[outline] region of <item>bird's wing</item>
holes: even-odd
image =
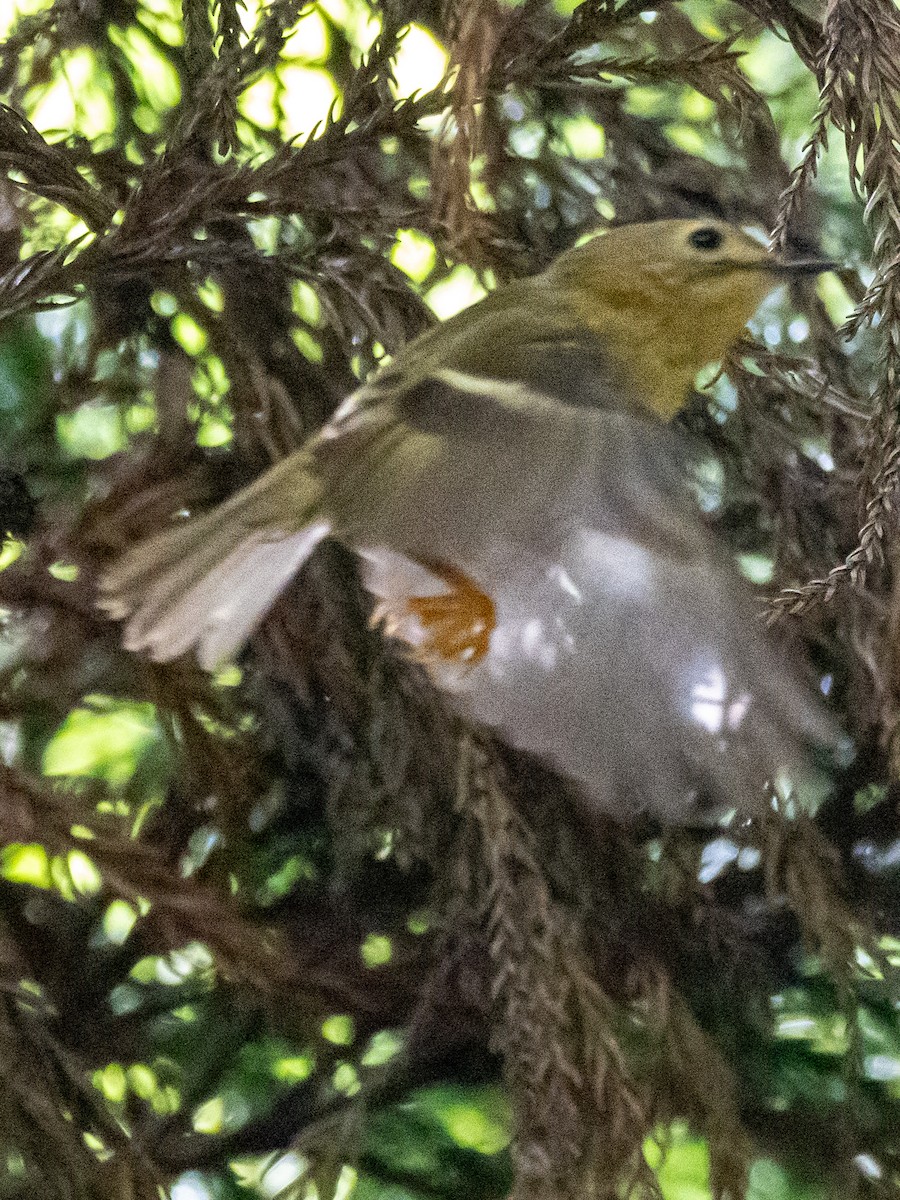
[[[420,560],[429,558],[454,563],[490,558],[496,545],[527,535],[533,543],[558,544],[575,518],[663,542],[672,553],[685,537],[692,548],[703,536],[697,511],[685,502],[685,481],[673,432],[645,410],[623,380],[615,378],[594,339],[569,336],[523,343],[503,360],[508,377],[476,373],[458,366],[441,366],[414,384],[389,384],[379,377],[348,400],[316,442],[313,457],[334,517],[334,533],[355,547],[385,545]]]
[[[435,662],[434,675],[468,715],[497,729],[507,740],[552,762],[602,808],[624,816],[642,809],[676,820],[696,816],[699,803],[750,810],[763,800],[762,780],[803,762],[808,744],[834,740],[813,694],[767,641],[727,554],[711,540],[686,486],[675,433],[645,413],[593,343],[564,329],[498,349],[501,378],[471,369],[462,339],[445,363],[403,386],[389,372],[352,396],[315,440],[221,507],[134,548],[102,580],[103,606],[126,621],[126,644],[164,660],[196,645],[203,664],[214,665],[240,645],[320,538],[331,530],[373,563],[371,585],[401,605],[411,589],[433,586],[420,564],[442,563],[462,572],[490,596],[497,616],[488,654],[476,666]],[[389,561],[406,563],[403,572],[382,569]]]
[[[527,545],[498,547],[491,572],[481,576],[495,606],[495,626],[487,655],[471,667],[432,661],[436,677],[457,696],[462,712],[498,730],[508,742],[549,760],[606,810],[624,816],[643,810],[673,820],[731,808],[747,813],[765,805],[764,782],[805,784],[809,751],[817,744],[831,745],[834,734],[812,689],[766,639],[755,612],[722,559],[713,553],[685,558],[622,532],[610,533],[587,524],[573,532],[553,553],[531,551]]]
[[[405,591],[436,589],[399,560],[444,562],[466,574],[493,601],[497,620],[486,657],[474,664],[431,660],[432,673],[467,715],[496,729],[509,742],[551,761],[606,810],[623,815],[645,809],[670,820],[734,807],[746,812],[765,804],[764,782],[803,775],[810,747],[836,742],[817,693],[769,640],[729,554],[709,534],[689,487],[677,433],[611,393],[609,380],[587,368],[596,350],[574,343],[550,369],[543,353],[535,353],[536,372],[511,382],[445,369],[392,402],[406,432],[373,468],[371,494],[392,496],[354,540],[367,554],[370,585],[393,606],[394,624],[419,642],[423,632],[401,619]]]
[[[428,462],[419,454],[422,438],[399,422],[378,384],[357,389],[323,430],[302,449],[276,465],[249,486],[207,513],[181,521],[132,547],[104,573],[99,582],[98,606],[114,619],[124,621],[123,643],[129,650],[144,652],[157,661],[167,661],[195,648],[202,666],[211,669],[237,652],[314,548],[333,529],[352,543],[355,526],[381,510],[379,489],[390,513],[391,526],[403,523],[393,510],[394,482],[381,476],[386,461],[408,480],[420,480]],[[342,515],[336,523],[331,517],[335,509]]]

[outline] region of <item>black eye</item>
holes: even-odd
[[[714,227],[709,226],[696,229],[689,236],[688,240],[691,246],[699,250],[716,250],[721,246],[723,239],[721,231]]]

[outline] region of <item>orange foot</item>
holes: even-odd
[[[496,622],[495,606],[490,597],[484,593],[461,571],[444,563],[428,560],[418,560],[432,573],[444,581],[451,589],[448,593],[419,597],[411,597],[408,602],[410,610],[422,626],[425,636],[420,649],[425,658],[438,657],[445,660],[461,660],[471,666],[482,659],[488,651],[490,638]]]

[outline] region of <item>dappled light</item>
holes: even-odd
[[[440,4],[264,0],[13,0],[0,9],[0,604],[0,1197],[18,1200],[786,1200],[894,1196],[900,1188],[900,653],[897,579],[900,337],[900,19],[891,0],[495,2]],[[560,770],[559,741],[626,745],[625,764],[691,763],[710,745],[726,772],[745,750],[767,679],[749,687],[721,653],[693,654],[691,613],[674,634],[645,602],[686,547],[580,530],[573,562],[549,566],[534,585],[548,606],[537,616],[516,593],[490,628],[492,688],[526,662],[533,690],[590,675],[599,710],[613,691],[622,701],[605,726],[564,704],[519,706],[498,735],[459,714],[491,715],[468,661],[441,675],[398,638],[418,610],[375,606],[356,558],[318,523],[285,567],[285,588],[243,649],[205,673],[189,653],[163,663],[131,651],[96,603],[99,578],[135,544],[221,503],[306,444],[354,389],[417,337],[611,225],[697,216],[773,236],[786,260],[826,255],[838,268],[791,281],[767,298],[724,363],[708,361],[677,424],[697,510],[748,594],[747,644],[768,624],[833,722],[831,758],[820,747],[727,813],[693,784],[690,812],[632,803],[621,778],[603,781],[606,807],[585,802],[585,780]],[[646,738],[647,686],[675,663],[671,736]],[[218,616],[249,607],[277,541],[260,538]],[[534,710],[548,753],[521,751]],[[538,477],[519,489],[533,507],[552,504]],[[438,404],[423,423],[433,439],[447,413]],[[638,655],[616,629],[646,631]],[[603,595],[612,632],[590,621]],[[620,475],[642,494],[639,460]]]

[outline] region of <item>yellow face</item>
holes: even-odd
[[[735,226],[713,218],[691,218],[687,219],[672,219],[618,226],[585,243],[574,252],[595,255],[598,263],[621,266],[634,266],[652,271],[674,270],[687,275],[708,273],[715,265],[734,264],[742,267],[773,262],[773,258],[764,245]]]
[[[739,229],[724,222],[704,218],[688,220],[669,220],[617,227],[564,255],[546,272],[549,282],[562,285],[581,319],[600,335],[650,408],[662,416],[670,417],[683,403],[696,373],[706,364],[719,359],[738,338],[761,301],[783,281],[784,267],[765,247]]]

